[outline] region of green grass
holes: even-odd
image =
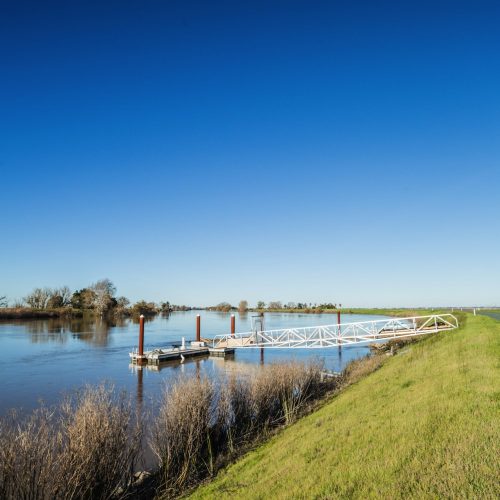
[[[391,316],[408,317],[433,314],[439,310],[437,309],[419,308],[340,308],[341,315],[348,314],[383,315]],[[271,309],[267,308],[263,309],[249,309],[250,312],[275,312],[282,313],[323,314],[329,314],[336,315],[338,310],[336,309],[325,309],[310,307],[312,308],[289,308]],[[444,311],[439,308],[440,313]],[[450,310],[444,312],[451,312],[451,308]]]
[[[371,497],[394,498],[420,497],[431,498],[500,498],[500,323],[488,317],[467,315],[466,325],[455,332],[444,332],[412,345],[388,360],[380,369],[349,388],[315,412],[292,425],[224,471],[212,482],[193,492],[194,498],[364,498]]]

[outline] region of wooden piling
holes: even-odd
[[[139,322],[139,341],[138,352],[139,356],[143,356],[144,352],[144,315],[140,315]]]
[[[201,341],[201,318],[199,314],[197,314],[196,319],[196,341],[199,342]]]
[[[235,335],[235,316],[233,313],[231,316],[231,326],[230,324],[231,332],[231,336],[234,337]]]

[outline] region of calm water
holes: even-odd
[[[499,321],[500,321],[500,311],[496,312],[479,312],[479,314],[482,314],[490,317]]]
[[[38,405],[39,399],[49,404],[59,401],[63,395],[86,384],[96,384],[103,381],[111,382],[119,389],[125,389],[142,402],[152,401],[158,398],[165,384],[171,382],[180,375],[194,376],[198,373],[213,377],[233,372],[249,377],[261,364],[260,349],[238,349],[233,359],[205,358],[187,361],[183,365],[176,362],[164,366],[139,369],[129,363],[128,353],[137,345],[138,325],[129,319],[114,323],[93,319],[79,320],[46,320],[12,321],[0,323],[0,351],[2,358],[0,366],[0,415],[12,408],[30,409]],[[196,311],[172,313],[145,323],[145,348],[165,346],[184,337],[188,340],[194,340]],[[341,370],[347,362],[368,352],[367,347],[344,347],[340,353],[338,349],[307,350],[265,349],[264,363],[290,359],[323,359],[326,368],[337,371]],[[331,324],[336,322],[336,316],[329,314],[318,315],[266,313],[265,329]],[[229,314],[201,311],[202,336],[211,337],[216,334],[229,332]],[[251,331],[251,314],[236,315],[236,331]],[[343,315],[342,322],[375,320],[381,316]]]

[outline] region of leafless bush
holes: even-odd
[[[30,499],[40,499],[49,498],[54,489],[54,480],[58,462],[55,451],[57,444],[56,435],[53,430],[54,424],[54,414],[45,408],[40,408],[22,422],[18,424],[18,415],[14,412],[0,423],[0,498],[9,499],[25,498]]]
[[[62,498],[109,498],[116,495],[120,488],[125,488],[134,471],[133,470],[139,451],[140,438],[138,429],[132,425],[130,404],[123,395],[117,398],[113,396],[111,389],[101,386],[95,388],[88,388],[77,398],[76,405],[70,400],[62,405],[62,457],[61,472],[64,478],[61,490]]]
[[[137,430],[133,429],[129,404],[123,398],[114,398],[112,389],[101,386],[97,388],[88,388],[75,398],[67,401],[53,411],[43,407],[22,420],[15,414],[0,423],[0,498],[11,499],[47,499],[60,498],[65,499],[94,498],[105,499],[120,495],[129,482],[138,453],[139,436]]]
[[[159,480],[161,495],[173,496],[203,478],[210,475],[243,445],[247,445],[264,435],[267,429],[282,424],[288,423],[298,416],[308,402],[324,393],[329,384],[321,382],[321,365],[286,363],[263,367],[253,379],[232,379],[225,381],[215,390],[214,385],[206,380],[189,379],[177,382],[171,389],[166,391],[154,428],[151,445],[159,461]]]
[[[152,448],[159,460],[159,473],[160,487],[165,493],[170,494],[180,490],[208,469],[210,469],[213,456],[210,440],[210,427],[212,414],[213,386],[208,380],[188,379],[177,383],[169,390],[165,392],[163,403],[153,429]]]
[[[255,427],[262,428],[278,424],[291,422],[309,401],[319,396],[327,387],[321,384],[321,376],[322,366],[318,364],[306,364],[294,362],[270,365],[262,369],[252,383],[251,387],[254,409]]]
[[[385,359],[385,356],[381,354],[377,354],[373,355],[370,355],[351,361],[342,372],[341,379],[342,386],[346,386],[355,383],[365,376],[379,368],[383,363]]]

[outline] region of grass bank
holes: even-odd
[[[326,309],[318,307],[313,307],[309,308],[281,308],[249,309],[250,312],[257,312],[264,313],[268,312],[279,313],[321,314],[330,314],[335,315],[340,311],[342,315],[347,314],[383,315],[388,316],[410,317],[414,316],[432,314],[439,310],[437,309],[413,308],[352,308],[330,309]]]
[[[360,498],[453,497],[498,498],[500,494],[499,458],[500,454],[500,322],[488,317],[467,315],[466,325],[453,332],[444,332],[407,347],[391,358],[378,370],[341,393],[317,411],[295,423],[224,471],[214,481],[193,492],[193,498]]]

